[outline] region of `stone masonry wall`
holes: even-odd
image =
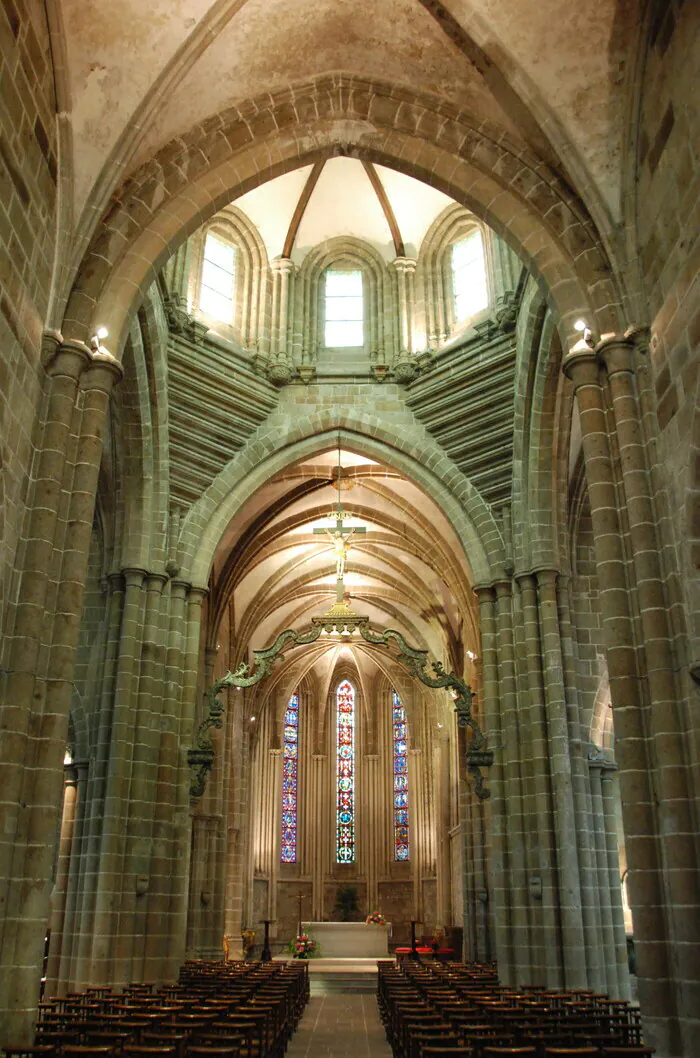
[[[40,394],[39,349],[49,298],[54,249],[57,160],[54,82],[45,7],[39,0],[2,0],[0,7],[0,348],[0,573],[0,633],[4,625],[6,600],[10,593],[11,571],[23,521],[28,469],[31,465],[32,429]]]
[[[642,75],[637,184],[637,235],[644,293],[652,328],[651,351],[653,397],[659,434],[659,455],[662,477],[670,492],[671,515],[679,551],[678,558],[690,619],[691,663],[700,664],[700,425],[698,379],[700,313],[697,308],[700,270],[700,158],[697,147],[700,137],[700,112],[697,106],[697,59],[700,40],[700,12],[697,5],[683,0],[659,0],[653,6],[649,43]]]

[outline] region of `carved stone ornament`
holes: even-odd
[[[514,291],[506,291],[496,299],[495,316],[496,322],[499,329],[502,333],[510,333],[515,330],[517,319],[517,303]]]
[[[164,296],[164,308],[168,327],[171,333],[181,337],[195,344],[201,344],[208,327],[197,320],[186,311],[184,298],[174,292]]]
[[[267,366],[267,376],[269,381],[276,386],[283,386],[289,384],[292,378],[292,369],[286,361],[279,360]]]
[[[466,755],[467,770],[472,777],[474,792],[479,799],[485,800],[490,796],[481,770],[493,764],[493,752],[487,748],[487,739],[472,715],[473,693],[468,685],[453,673],[446,673],[440,662],[430,659],[427,651],[411,647],[397,630],[374,631],[369,626],[369,617],[356,613],[343,602],[337,602],[321,616],[312,616],[310,628],[300,631],[289,629],[282,631],[268,648],[253,651],[254,661],[253,672],[244,661],[234,672],[228,672],[204,694],[210,710],[195,735],[196,747],[189,751],[188,758],[192,771],[191,795],[194,800],[204,793],[207,775],[213,763],[213,745],[207,732],[214,728],[221,728],[224,706],[218,697],[222,690],[231,686],[241,688],[253,686],[269,675],[275,662],[283,657],[282,651],[286,645],[303,646],[316,642],[323,633],[359,634],[366,643],[386,649],[408,670],[409,674],[430,688],[448,690],[452,694],[459,727],[468,728],[472,736]],[[428,663],[432,669],[432,675],[425,671]]]
[[[393,371],[395,381],[400,384],[407,384],[411,382],[416,378],[418,371],[417,365],[415,361],[412,357],[406,357],[399,360],[394,366]]]

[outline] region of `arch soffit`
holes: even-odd
[[[274,415],[267,421],[213,482],[202,499],[190,511],[185,522],[181,539],[190,578],[197,586],[206,586],[214,554],[225,529],[238,510],[267,480],[293,463],[340,444],[360,454],[392,466],[433,498],[460,539],[475,582],[488,582],[499,572],[503,559],[502,537],[491,511],[477,491],[433,439],[413,429],[410,438],[399,438],[376,417],[346,409],[332,420],[330,411],[325,409],[291,423],[274,422]]]
[[[92,240],[67,305],[63,328],[66,335],[87,341],[95,326],[107,326],[115,349],[120,348],[125,323],[169,256],[184,239],[237,196],[278,175],[331,153],[348,153],[396,168],[446,192],[505,237],[544,284],[564,330],[574,340],[573,321],[583,315],[601,333],[622,326],[619,294],[595,226],[580,200],[542,162],[483,127],[473,127],[466,113],[423,96],[387,86],[336,76],[306,83],[279,94],[247,102],[214,117],[161,151],[122,187]]]

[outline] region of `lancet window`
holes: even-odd
[[[199,309],[214,319],[231,324],[233,315],[235,272],[235,258],[236,254],[234,245],[208,231],[205,241],[199,298]]]
[[[393,690],[392,695],[393,772],[394,857],[396,861],[405,861],[409,859],[409,799],[407,722],[405,712],[398,694]]]
[[[340,683],[336,691],[337,713],[337,721],[336,725],[337,739],[336,745],[337,753],[336,780],[337,793],[336,810],[336,859],[338,863],[347,864],[354,862],[355,854],[355,692],[353,687],[347,680]]]
[[[343,270],[330,268],[326,271],[325,280],[325,346],[330,347],[341,348],[364,346],[363,278],[361,270]]]
[[[466,237],[455,243],[452,248],[452,263],[455,321],[460,322],[466,320],[488,306],[489,301],[484,250],[481,232],[476,228]]]
[[[298,784],[298,745],[299,723],[299,695],[296,691],[290,699],[285,711],[283,741],[282,808],[282,824],[281,861],[287,863],[295,863],[297,859]]]

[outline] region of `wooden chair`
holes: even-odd
[[[5,1046],[3,1053],[8,1058],[34,1058],[40,1056],[46,1056],[46,1058],[50,1058],[58,1053],[57,1048],[52,1045],[30,1045],[18,1047]]]
[[[573,1055],[576,1058],[597,1058],[601,1052],[595,1047],[545,1047],[544,1052],[545,1058],[572,1058]]]
[[[607,1058],[647,1058],[655,1053],[655,1049],[649,1046],[636,1045],[628,1047],[624,1046],[604,1047],[600,1053]]]

